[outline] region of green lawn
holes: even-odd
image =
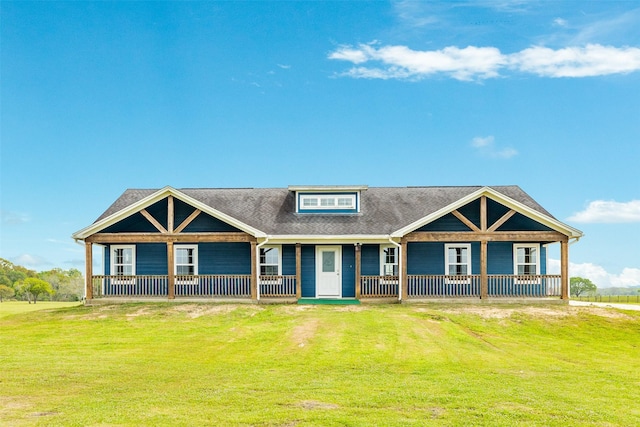
[[[66,307],[79,306],[82,302],[61,302],[39,301],[34,304],[30,304],[26,301],[5,301],[0,304],[0,318],[15,314],[35,311],[56,309]]]
[[[72,307],[10,315],[0,318],[0,424],[4,426],[209,426],[420,426],[424,425],[461,426],[628,426],[640,424],[640,313],[593,307],[546,306],[400,305],[353,306],[133,304],[120,306]]]
[[[587,296],[571,297],[572,299],[580,301],[595,302],[611,303],[630,304],[640,304],[640,295],[634,295],[626,296],[622,295],[618,296],[614,295],[598,295],[596,296]]]

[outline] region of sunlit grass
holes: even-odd
[[[0,380],[0,418],[10,425],[129,425],[133,426],[250,425],[278,426],[439,425],[551,425],[564,426],[639,425],[640,313],[583,307],[425,306],[403,305],[367,306],[284,306],[168,304],[74,307],[0,318],[0,354],[3,370]]]
[[[0,317],[21,313],[36,311],[56,309],[60,308],[77,306],[83,303],[79,302],[62,302],[40,301],[34,304],[30,304],[26,301],[3,301],[0,305]]]

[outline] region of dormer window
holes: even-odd
[[[289,190],[295,192],[297,213],[326,214],[352,214],[360,212],[360,194],[368,188],[365,186],[289,186]]]

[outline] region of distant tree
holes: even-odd
[[[42,272],[38,274],[39,278],[51,284],[52,288],[55,291],[53,299],[57,301],[76,301],[82,298],[83,290],[83,279],[82,274],[78,269],[63,270],[59,268],[54,268],[54,269]]]
[[[54,292],[50,284],[44,280],[32,277],[30,277],[23,280],[20,284],[20,288],[22,292],[26,294],[29,303],[31,303],[31,299],[33,299],[33,303],[36,304],[38,296],[45,293],[50,295],[54,293]]]
[[[579,296],[582,294],[593,294],[597,291],[597,286],[588,279],[580,277],[571,277],[570,280],[570,292],[572,296]]]
[[[1,285],[0,286],[0,304],[5,299],[12,298],[15,294],[15,292],[13,288],[3,284]]]

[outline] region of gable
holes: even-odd
[[[395,237],[400,237],[412,231],[449,231],[453,232],[462,231],[473,231],[481,228],[481,197],[486,196],[486,207],[487,227],[490,232],[493,225],[493,231],[556,231],[571,237],[580,237],[583,233],[564,224],[547,214],[535,210],[488,187],[485,187],[473,193],[399,230],[392,234]]]
[[[173,203],[173,229],[177,232],[183,231],[190,232],[245,232],[253,236],[262,236],[264,233],[185,194],[170,187],[166,187],[151,194],[136,199],[136,191],[126,192],[111,206],[110,211],[114,206],[119,208],[115,212],[105,213],[93,224],[75,233],[72,237],[78,241],[99,232],[110,233],[141,232],[149,233],[158,232],[166,233],[168,229],[169,197]]]

